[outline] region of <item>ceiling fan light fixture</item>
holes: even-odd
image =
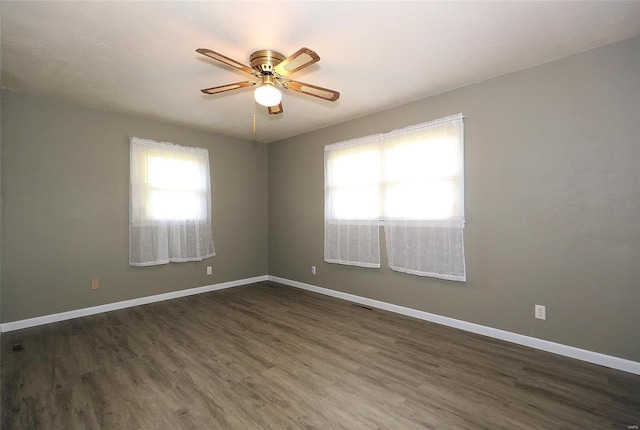
[[[256,89],[254,93],[255,101],[260,104],[266,107],[277,106],[281,102],[282,94],[273,84],[269,83],[265,83]]]
[[[250,67],[211,50],[204,48],[198,48],[196,52],[241,71],[251,75],[252,79],[225,85],[202,89],[201,92],[208,94],[216,94],[228,91],[257,85],[254,94],[255,101],[259,104],[267,107],[270,115],[283,114],[283,108],[281,103],[282,95],[278,88],[278,84],[285,89],[331,101],[336,101],[340,96],[340,92],[288,79],[288,76],[317,62],[321,58],[312,50],[304,47],[287,57],[278,52],[270,50],[262,50],[252,53],[250,57]]]

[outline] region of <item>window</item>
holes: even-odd
[[[378,225],[381,205],[380,186],[381,175],[380,166],[381,153],[380,148],[380,140],[376,137],[368,137],[325,147],[325,261],[333,263],[375,268],[380,267],[379,236],[379,229]]]
[[[157,146],[141,146],[135,150],[137,167],[138,183],[142,185],[136,190],[140,194],[140,199],[134,201],[140,205],[132,213],[136,221],[204,220],[208,217],[207,210],[208,174],[202,170],[205,166],[202,162],[203,154],[183,151],[177,147],[162,148]]]
[[[385,197],[384,218],[398,218],[430,220],[441,220],[462,217],[462,150],[457,135],[426,136],[421,132],[411,138],[397,139],[393,134],[385,139],[384,158],[385,162],[384,191]]]
[[[130,264],[137,266],[164,264],[170,262],[198,261],[215,255],[211,228],[209,156],[207,149],[185,147],[168,143],[156,142],[132,137],[130,143]]]
[[[463,133],[462,114],[406,128],[381,135],[367,137],[325,147],[325,261],[369,267],[379,267],[379,257],[375,266],[372,262],[379,253],[379,240],[376,234],[377,225],[369,220],[383,220],[389,266],[394,270],[419,275],[462,281],[466,280],[463,243],[464,211]],[[369,251],[362,260],[362,243]]]

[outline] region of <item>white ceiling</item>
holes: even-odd
[[[325,1],[297,2],[181,2],[66,2],[4,1],[0,2],[1,26],[1,83],[4,88],[51,97],[98,108],[131,113],[260,142],[274,141],[382,110],[640,34],[640,1],[548,2],[397,2],[329,2]],[[321,61],[293,75],[293,79],[341,91],[341,98],[334,103],[283,90],[283,115],[269,116],[264,107],[256,106],[257,132],[252,134],[253,94],[251,87],[215,95],[203,95],[199,89],[245,80],[247,75],[195,53],[195,48],[208,48],[246,64],[252,51],[271,48],[288,56],[303,46],[317,51]]]

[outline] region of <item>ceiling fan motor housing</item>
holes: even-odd
[[[256,70],[262,74],[273,74],[274,68],[283,61],[286,57],[280,53],[272,50],[261,50],[255,52],[251,54],[250,59],[250,64],[252,68]]]

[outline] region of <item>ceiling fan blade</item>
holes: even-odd
[[[283,87],[294,91],[309,95],[324,99],[330,101],[335,101],[340,97],[340,92],[328,89],[313,85],[291,80],[284,80],[280,83],[282,83]]]
[[[281,103],[276,106],[272,106],[268,107],[268,112],[273,115],[282,113],[283,112],[283,108]]]
[[[258,72],[250,67],[211,50],[204,48],[196,49],[196,52],[221,62],[232,67],[244,72],[257,76]]]
[[[295,53],[290,56],[274,67],[274,71],[279,75],[285,77],[306,67],[320,60],[320,56],[312,50],[303,47]]]
[[[250,81],[241,81],[243,82],[238,82],[230,84],[209,88],[203,89],[200,91],[206,94],[215,94],[236,89],[252,86],[256,85],[256,82]]]

